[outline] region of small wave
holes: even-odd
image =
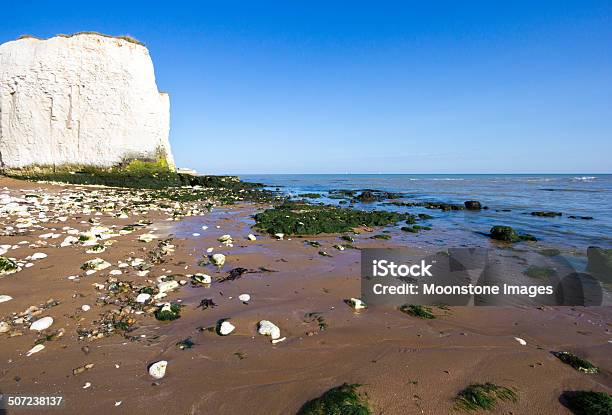
[[[429,180],[436,181],[462,181],[466,179],[461,178],[433,178]]]
[[[575,181],[579,181],[590,182],[595,180],[598,178],[595,176],[583,176],[581,177],[574,177],[570,180]]]

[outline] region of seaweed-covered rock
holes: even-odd
[[[480,202],[474,200],[464,201],[464,205],[467,210],[481,210],[482,208],[482,206]]]
[[[19,268],[16,262],[10,259],[3,256],[0,256],[0,275],[4,274],[8,274],[12,273],[17,272]]]
[[[297,415],[369,415],[372,413],[366,400],[357,393],[357,388],[361,385],[353,384],[344,384],[329,390],[319,397],[312,400],[303,405]]]
[[[325,205],[312,205],[296,202],[288,202],[274,208],[266,210],[255,215],[256,227],[265,231],[270,234],[281,233],[287,235],[313,235],[323,233],[339,233],[351,231],[360,226],[382,226],[392,224],[404,219],[406,215],[393,212],[379,211],[364,211]]]
[[[520,240],[520,238],[518,234],[512,227],[508,226],[501,226],[493,226],[490,231],[490,235],[492,239],[508,242],[516,242]]]
[[[166,303],[159,307],[155,312],[155,316],[157,320],[164,321],[171,321],[180,318],[180,305],[176,304]]]
[[[554,357],[555,356],[564,363],[569,365],[575,369],[582,372],[587,373],[593,374],[599,372],[599,368],[594,365],[590,362],[574,354],[569,352],[562,351],[560,352],[553,352]]]
[[[530,241],[537,241],[536,237],[530,234],[520,234],[513,229],[512,227],[508,226],[504,226],[496,225],[491,228],[489,236],[493,239],[502,241],[507,242]]]
[[[608,415],[612,414],[612,395],[605,392],[587,391],[569,391],[562,394],[561,400],[565,405],[571,409],[574,414],[579,415]]]
[[[532,217],[533,216],[544,217],[551,217],[562,216],[562,213],[560,212],[548,211],[535,211],[531,212]]]
[[[587,271],[596,277],[608,281],[612,280],[612,249],[605,249],[598,247],[592,246],[587,249],[588,264],[587,265]]]

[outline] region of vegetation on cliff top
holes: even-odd
[[[74,36],[85,35],[95,35],[104,37],[108,38],[125,40],[125,41],[142,46],[146,45],[142,42],[129,35],[119,35],[117,36],[105,34],[93,31],[82,31],[71,34],[58,34],[55,36],[60,37],[69,38]],[[16,39],[18,40],[27,39],[48,40],[47,39],[27,34],[23,34]]]

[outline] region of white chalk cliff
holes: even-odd
[[[59,167],[71,165],[109,167],[130,159],[157,160],[161,155],[174,168],[169,141],[169,96],[157,90],[152,60],[145,46],[128,40],[95,34],[77,34],[72,36],[59,36],[48,39],[23,38],[0,45],[0,166],[4,169],[17,169],[34,166]]]

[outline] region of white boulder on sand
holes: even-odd
[[[54,321],[52,317],[44,317],[42,318],[37,320],[31,324],[30,329],[31,330],[41,331],[46,329],[50,327],[53,323],[53,321]]]
[[[165,359],[154,363],[150,366],[148,371],[151,377],[155,379],[160,379],[164,377],[165,375],[168,363]]]
[[[0,149],[2,169],[18,169],[31,166],[88,166],[110,167],[129,159],[159,160],[162,156],[170,167],[174,168],[168,137],[169,131],[169,96],[157,90],[152,60],[146,47],[133,39],[108,36],[92,33],[80,33],[69,36],[61,35],[44,40],[26,36],[0,45]]]

